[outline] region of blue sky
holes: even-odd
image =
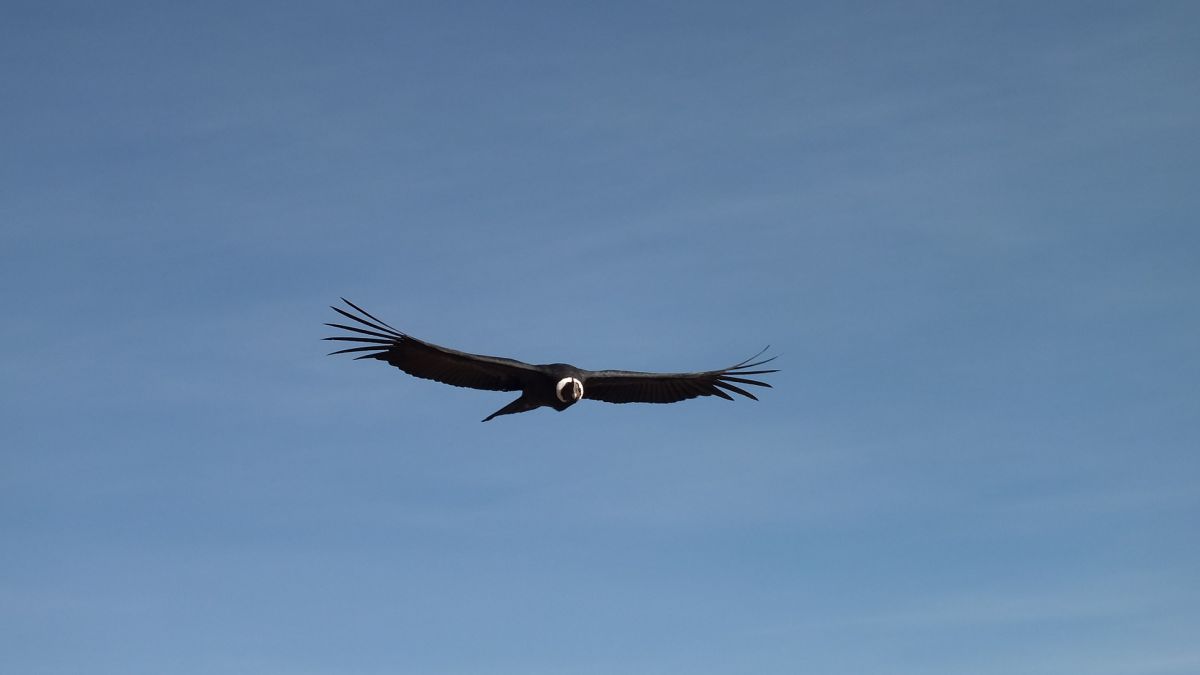
[[[1183,674],[1200,672],[1200,458],[1200,190],[1200,11],[1194,3],[237,3],[6,3],[0,30],[0,291],[5,313],[0,364],[0,649],[8,671],[26,673],[438,674],[977,673]],[[344,295],[415,336],[470,351],[599,369],[686,370],[726,366],[771,343],[782,368],[760,402],[701,400],[673,406],[580,405],[478,422],[513,397],[417,381],[383,365],[325,357],[329,305]]]

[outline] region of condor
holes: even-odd
[[[414,376],[456,386],[495,391],[521,391],[520,397],[482,420],[486,422],[497,416],[529,411],[545,405],[561,412],[584,398],[614,403],[671,403],[702,396],[716,396],[733,401],[728,391],[758,401],[756,396],[738,385],[772,387],[767,383],[744,376],[777,373],[777,369],[753,370],[777,357],[755,361],[766,349],[749,359],[724,369],[686,373],[654,373],[616,370],[588,371],[563,363],[534,365],[511,359],[471,354],[435,345],[412,337],[392,327],[346,299],[341,299],[356,313],[337,307],[330,307],[358,325],[331,323],[325,324],[354,334],[323,338],[327,340],[366,344],[332,352],[336,354],[363,352],[357,359],[374,359],[386,362]]]

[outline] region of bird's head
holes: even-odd
[[[566,403],[573,403],[579,401],[583,396],[583,384],[579,379],[572,377],[566,377],[559,380],[556,386],[556,395],[559,401]]]

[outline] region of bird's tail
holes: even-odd
[[[493,413],[481,421],[486,422],[498,416],[503,415],[524,412],[535,409],[537,405],[532,403],[523,395],[502,408]]]

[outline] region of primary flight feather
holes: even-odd
[[[416,339],[394,328],[343,297],[350,310],[331,307],[339,314],[356,324],[330,323],[325,325],[352,333],[323,339],[360,344],[330,354],[361,353],[357,358],[385,361],[411,375],[456,386],[495,391],[522,391],[521,396],[483,420],[488,421],[497,416],[528,411],[545,405],[561,412],[583,398],[615,403],[671,403],[702,396],[717,396],[732,401],[731,392],[757,401],[755,396],[740,385],[771,387],[768,383],[745,376],[779,372],[775,369],[753,370],[777,357],[755,361],[765,350],[747,360],[723,369],[688,373],[656,373],[616,370],[589,371],[562,363],[534,365],[512,359],[466,353]]]

